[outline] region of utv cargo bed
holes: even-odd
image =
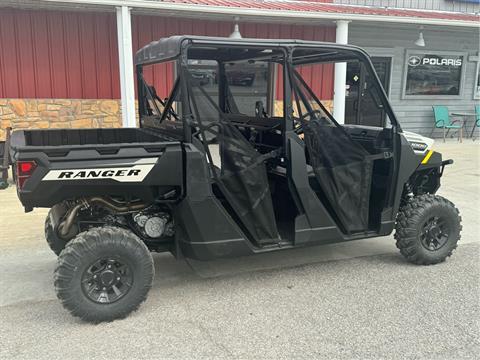
[[[123,144],[146,143],[152,143],[160,141],[172,141],[174,139],[152,129],[126,128],[120,128],[116,129],[66,129],[44,130],[30,130],[16,131],[12,138],[12,147],[25,146],[43,147],[48,146],[63,146],[70,147],[78,145],[102,145]]]
[[[183,168],[176,164],[181,164],[183,151],[181,143],[157,129],[123,128],[119,129],[77,129],[31,130],[15,131],[11,138],[11,154],[15,162],[28,162],[36,171],[22,184],[19,196],[27,210],[40,206],[50,207],[65,199],[106,195],[113,196],[127,194],[131,197],[151,202],[167,193],[173,193],[174,197],[180,195],[183,182]],[[165,166],[173,170],[164,172]]]

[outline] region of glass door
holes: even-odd
[[[346,96],[345,123],[362,125],[384,127],[385,121],[385,112],[377,93],[373,89],[372,80],[362,64],[358,62],[347,62]],[[377,57],[373,57],[372,62],[380,79],[382,85],[388,94],[390,76],[391,58]]]

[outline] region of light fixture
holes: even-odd
[[[242,36],[239,30],[239,26],[238,24],[239,18],[237,15],[234,19],[235,23],[233,32],[230,34],[229,38],[236,39],[241,39],[242,37]]]
[[[424,47],[426,46],[423,34],[423,30],[424,30],[423,26],[420,26],[419,32],[419,36],[418,38],[414,43],[415,45],[420,47]]]

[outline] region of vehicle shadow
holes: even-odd
[[[386,264],[409,265],[399,253],[390,237],[369,239],[336,244],[284,250],[242,257],[209,261],[201,261],[188,259],[182,260],[176,260],[171,254],[154,254],[155,268],[155,286],[170,284],[171,285],[179,281],[185,281],[230,276],[259,271],[278,270],[357,258],[362,258],[362,261],[374,261]]]

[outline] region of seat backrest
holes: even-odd
[[[449,116],[448,107],[444,106],[432,106],[433,109],[435,121],[435,126],[440,127],[451,125]]]
[[[476,105],[475,108],[476,118],[476,122],[477,126],[480,126],[480,105]]]

